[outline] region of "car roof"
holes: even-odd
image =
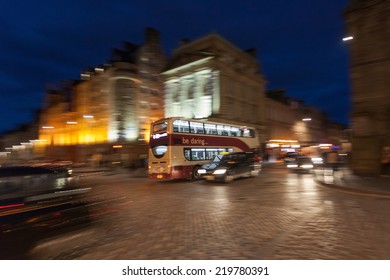
[[[42,167],[26,166],[3,166],[5,167],[0,167],[0,177],[19,176],[33,175],[42,174],[48,174],[57,173],[56,170],[49,168]]]

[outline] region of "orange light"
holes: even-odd
[[[115,149],[119,149],[122,148],[122,145],[113,145],[112,147]]]

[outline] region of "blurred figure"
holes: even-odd
[[[334,176],[336,171],[338,171],[338,167],[339,163],[338,159],[338,155],[337,151],[329,151],[331,152],[326,152],[325,157],[325,175],[327,175]]]
[[[390,147],[383,147],[382,150],[381,163],[382,171],[382,175],[390,175]]]

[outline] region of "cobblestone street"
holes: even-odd
[[[83,183],[94,187],[91,196],[106,200],[104,207],[114,211],[94,222],[86,229],[62,235],[39,243],[31,252],[30,257],[36,259],[171,259],[276,259],[281,260],[296,259],[300,260],[315,259],[390,259],[390,210],[388,198],[365,196],[339,192],[316,183],[312,174],[294,174],[280,168],[268,168],[257,178],[240,179],[229,184],[209,183],[202,181],[161,182],[132,177],[127,174],[98,174],[82,179]]]

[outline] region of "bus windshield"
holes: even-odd
[[[168,131],[167,130],[168,126],[168,122],[166,121],[162,121],[164,122],[158,122],[154,124],[153,123],[152,131],[153,133],[158,132]]]

